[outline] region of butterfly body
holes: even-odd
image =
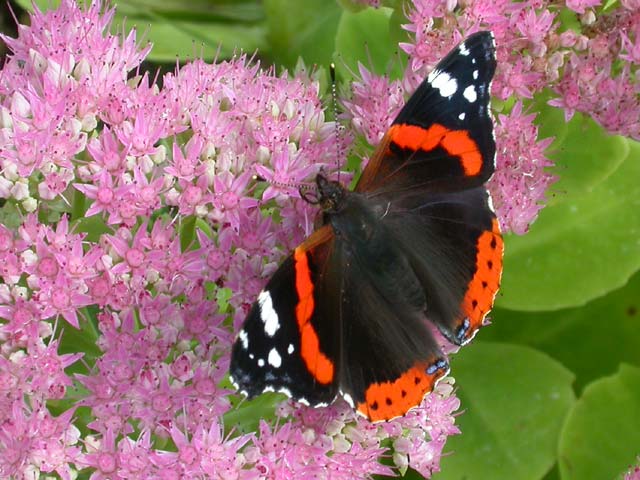
[[[432,324],[451,342],[460,345],[467,343],[481,326],[497,292],[502,266],[502,237],[484,184],[492,173],[495,150],[491,119],[488,113],[489,86],[495,67],[495,50],[491,33],[481,32],[468,38],[441,61],[397,116],[352,192],[321,174],[316,177],[317,200],[323,211],[321,226],[290,255],[272,277],[252,307],[232,349],[231,379],[249,398],[266,391],[280,391],[301,402],[317,406],[331,403],[339,394],[371,421],[389,420],[414,408],[448,371],[448,364],[432,333]]]

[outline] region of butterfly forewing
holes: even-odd
[[[321,306],[315,304],[315,296],[327,297],[321,286],[320,277],[330,278],[323,270],[332,251],[334,238],[329,225],[318,230],[287,258],[272,277],[253,305],[233,346],[230,369],[231,380],[237,388],[251,398],[266,391],[281,392],[304,403],[312,405],[329,404],[335,397],[338,389],[335,359],[338,353],[337,343],[325,339],[339,339],[336,312],[325,312]],[[323,320],[318,327],[311,321],[313,316],[323,315]]]
[[[410,189],[453,191],[482,185],[491,175],[494,169],[495,146],[492,123],[489,111],[489,89],[496,65],[494,39],[490,32],[480,32],[469,37],[440,62],[418,88],[397,116],[363,173],[355,190],[369,193],[403,191]]]

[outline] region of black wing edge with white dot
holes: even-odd
[[[431,72],[426,79],[419,87],[393,123],[408,123],[428,126],[437,123],[452,128],[471,128],[480,120],[484,118],[490,121],[488,110],[491,84],[496,67],[496,49],[493,33],[489,31],[482,31],[471,35],[450,52]],[[426,104],[429,108],[425,109]]]

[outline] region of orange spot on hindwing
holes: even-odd
[[[439,124],[434,124],[427,128],[406,124],[395,124],[389,129],[391,140],[402,149],[431,151],[440,146],[450,155],[459,158],[465,176],[476,176],[481,172],[483,160],[479,149],[475,141],[471,138],[466,130],[451,130]]]
[[[318,335],[310,321],[316,304],[313,295],[314,287],[311,277],[307,253],[299,247],[294,250],[295,279],[298,302],[295,309],[296,319],[300,334],[301,355],[308,370],[317,381],[322,384],[328,384],[332,382],[334,377],[334,363],[321,351]]]
[[[414,366],[392,381],[371,384],[365,391],[365,401],[357,404],[357,410],[373,422],[386,420],[405,415],[410,409],[419,405],[426,394],[432,391],[437,381],[448,373],[448,363],[443,359],[437,359],[430,362],[416,362]]]
[[[492,230],[483,232],[478,239],[476,245],[477,250],[476,261],[476,269],[473,277],[469,283],[462,304],[463,323],[466,318],[469,323],[462,332],[464,336],[460,339],[462,344],[470,340],[483,323],[486,315],[492,308],[495,296],[499,288],[502,270],[504,245],[497,219],[492,220]]]

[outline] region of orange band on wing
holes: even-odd
[[[300,333],[301,355],[308,370],[319,383],[328,384],[332,382],[334,377],[334,364],[328,357],[321,352],[318,335],[310,321],[315,305],[313,293],[314,287],[312,280],[306,251],[299,247],[294,250],[296,289],[298,297],[295,313],[298,326]]]
[[[462,311],[464,316],[469,319],[470,327],[466,338],[471,338],[477,329],[481,326],[486,315],[492,308],[495,296],[499,288],[502,270],[503,254],[503,242],[498,221],[494,217],[491,231],[484,231],[477,240],[476,246],[477,250],[475,274],[470,282],[462,304]]]
[[[419,405],[426,394],[432,391],[437,381],[447,373],[448,369],[446,361],[439,367],[436,360],[431,363],[425,362],[419,362],[401,375],[396,380],[372,384],[365,390],[365,401],[357,404],[357,410],[373,422],[386,420],[405,415],[410,409]],[[426,372],[431,366],[433,373]]]
[[[451,130],[439,124],[434,124],[426,129],[420,126],[404,124],[394,124],[389,131],[391,140],[400,147],[404,149],[430,151],[434,150],[438,146],[444,149],[448,154],[459,158],[464,172],[465,176],[477,176],[482,170],[482,156],[477,145],[466,130]]]

